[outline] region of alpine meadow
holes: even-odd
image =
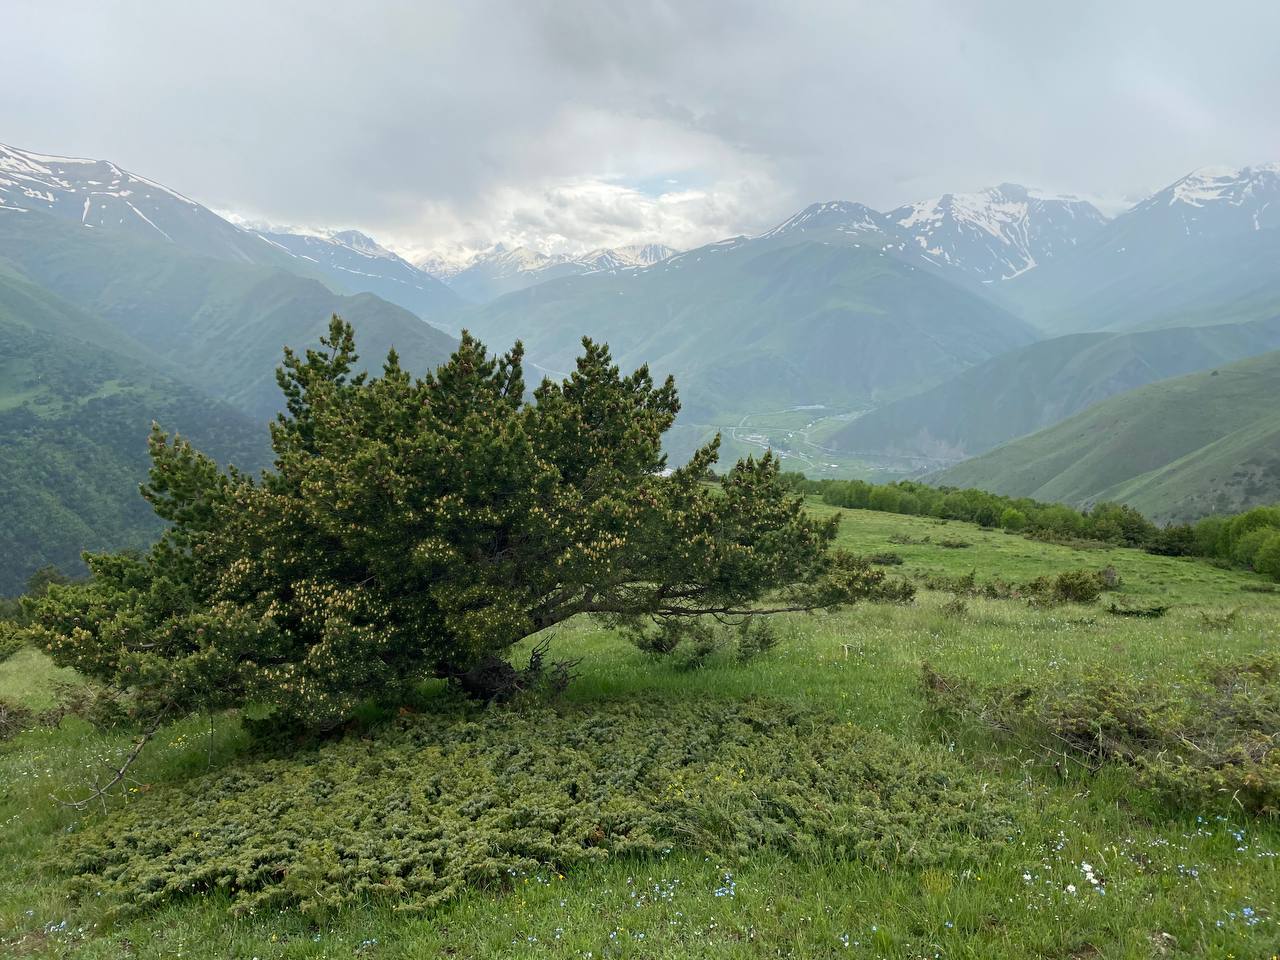
[[[1209,15],[1184,0],[1052,8],[988,0],[972,4],[564,2],[171,5],[12,0],[0,95],[0,957],[93,960],[861,958],[865,960],[1278,960],[1280,956],[1280,116],[1280,7],[1236,0]]]

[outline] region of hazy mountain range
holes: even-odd
[[[648,266],[674,255],[677,250],[660,244],[641,244],[595,250],[576,256],[564,254],[549,255],[524,247],[508,248],[500,243],[463,260],[445,260],[429,257],[418,261],[418,267],[447,284],[454,292],[467,301],[480,303],[556,278],[600,271]]]
[[[70,563],[81,548],[139,543],[153,532],[132,491],[144,468],[145,432],[152,417],[251,467],[265,458],[263,422],[279,408],[274,373],[283,345],[313,346],[334,311],[356,324],[363,355],[373,365],[394,345],[408,368],[423,371],[447,356],[457,330],[469,327],[497,349],[523,339],[534,377],[568,370],[584,334],[609,342],[619,363],[676,375],[685,406],[668,445],[675,458],[720,431],[728,458],[773,446],[795,467],[817,474],[943,472],[940,479],[1082,503],[1114,495],[1161,516],[1181,516],[1280,497],[1272,398],[1280,395],[1276,363],[1248,360],[1280,347],[1280,165],[1196,171],[1110,220],[1086,201],[1006,184],[878,211],[850,200],[815,203],[757,236],[731,238],[681,253],[654,244],[559,257],[498,245],[468,258],[414,263],[354,230],[298,230],[232,221],[171,189],[105,161],[51,156],[0,146],[0,492],[5,500],[0,592],[11,589],[35,560]],[[1075,456],[1063,462],[1044,452],[1065,445]],[[1129,429],[1150,440],[1139,458]],[[1218,414],[1234,403],[1259,415]]]

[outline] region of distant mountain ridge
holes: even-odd
[[[973,273],[984,281],[1009,280],[1036,267],[1040,263],[1089,239],[1103,229],[1108,220],[1093,204],[1075,197],[1040,194],[1016,184],[1004,183],[975,194],[947,194],[937,199],[900,207],[887,215],[896,227],[909,234],[930,258]]]
[[[953,194],[886,213],[852,201],[815,202],[761,235],[720,240],[605,279],[590,272],[565,277],[562,264],[508,250],[484,263],[514,260],[519,271],[547,278],[460,314],[457,322],[499,342],[521,337],[532,359],[552,370],[565,369],[582,334],[609,341],[618,356],[678,373],[690,403],[686,417],[723,417],[763,409],[763,405],[866,404],[915,392],[1034,338],[1033,333],[982,291],[987,282],[1030,269],[1037,261],[1084,242],[1105,226],[1106,218],[1087,202],[1070,197],[1053,197],[1008,184],[976,194]],[[450,282],[461,293],[466,270]]]
[[[1016,184],[1005,183],[974,193],[950,193],[883,212],[853,201],[816,202],[755,239],[773,240],[799,236],[849,239],[879,237],[890,247],[946,270],[953,270],[985,283],[1014,278],[1059,253],[1083,243],[1103,229],[1108,219],[1089,202],[1073,197],[1041,193]]]
[[[1193,171],[1116,217],[1093,237],[993,291],[1009,307],[1050,334],[1094,330],[1131,330],[1212,322],[1243,322],[1280,314],[1280,164],[1269,163],[1235,169],[1214,167]]]
[[[254,229],[256,234],[293,256],[311,262],[342,285],[357,291],[373,293],[426,319],[438,319],[459,308],[463,302],[447,286],[361,232],[352,230],[306,233],[267,229]]]
[[[445,286],[357,231],[339,231],[327,235],[275,234],[234,223],[197,202],[150,179],[129,172],[109,161],[47,155],[0,144],[0,214],[44,213],[70,223],[152,243],[171,244],[187,255],[274,268],[320,280],[338,294],[373,293],[426,319],[453,311],[461,303]]]
[[[858,242],[835,243],[799,234],[728,240],[679,254],[647,267],[570,276],[532,286],[462,313],[457,321],[498,348],[521,338],[531,362],[552,373],[570,369],[584,335],[607,342],[624,367],[648,363],[656,375],[675,374],[684,404],[681,424],[729,427],[745,414],[808,405],[830,406],[839,411],[915,391],[1036,338],[1030,327],[977,293],[884,248],[882,233],[859,235]]]
[[[596,249],[580,255],[548,255],[524,246],[509,248],[501,243],[461,261],[427,257],[419,260],[418,266],[447,284],[449,288],[467,301],[483,303],[549,280],[599,271],[645,267],[664,260],[678,252],[673,248],[653,243]]]
[[[18,215],[35,210],[90,228],[104,229],[147,240],[171,243],[191,253],[246,263],[284,262],[282,258],[270,252],[260,239],[230,223],[207,208],[169,188],[122,169],[110,161],[45,155],[0,144],[0,211]]]

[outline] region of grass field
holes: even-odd
[[[82,794],[102,761],[122,757],[132,743],[128,733],[98,734],[74,717],[0,745],[0,955],[20,957],[291,958],[316,957],[657,957],[1128,958],[1177,957],[1269,958],[1280,954],[1280,824],[1223,810],[1173,812],[1140,794],[1126,769],[1056,770],[1039,751],[968,727],[944,728],[928,710],[920,688],[921,663],[980,681],[1061,676],[1097,667],[1125,675],[1174,677],[1208,657],[1244,655],[1274,647],[1280,626],[1280,596],[1251,574],[1117,548],[1075,549],[949,521],[842,510],[842,544],[861,553],[897,552],[904,559],[893,575],[1025,580],[1067,569],[1115,567],[1120,588],[1098,604],[1033,607],[1017,600],[971,599],[958,611],[947,592],[923,590],[911,606],[861,606],[838,614],[796,617],[782,624],[782,644],[746,664],[720,652],[697,670],[653,659],[588,621],[570,623],[553,638],[553,654],[585,658],[566,697],[577,706],[641,696],[660,714],[663,703],[691,698],[762,698],[822,708],[839,720],[936,747],[1017,796],[1016,828],[1006,844],[941,866],[893,869],[817,855],[800,858],[764,852],[730,861],[713,850],[674,847],[666,856],[619,858],[571,870],[531,872],[413,917],[384,902],[324,917],[275,911],[233,918],[220,896],[201,895],[119,922],[93,897],[76,903],[42,861],[64,835],[105,816],[101,809],[78,813],[50,801],[50,795]],[[164,791],[165,784],[244,761],[251,745],[232,716],[180,722],[153,741],[137,767],[138,790]],[[60,677],[40,654],[26,651],[0,667],[0,700],[47,708]],[[1112,616],[1106,599],[1172,604],[1165,617],[1149,620]],[[1236,610],[1231,623],[1213,617]]]

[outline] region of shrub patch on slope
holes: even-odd
[[[473,886],[500,884],[523,871],[569,868],[585,860],[683,847],[733,857],[762,847],[881,863],[935,863],[1009,837],[1013,802],[939,749],[904,744],[821,713],[766,703],[678,703],[635,701],[529,712],[467,710],[403,719],[371,741],[353,736],[297,757],[259,762],[149,793],[60,843],[53,865],[74,875],[72,886],[136,910],[213,888],[227,891],[236,912],[285,907],[324,911],[383,896],[408,909],[427,909]]]
[[[1113,670],[1031,684],[1024,682],[984,685],[939,674],[926,663],[923,682],[928,700],[941,712],[974,718],[1014,738],[1038,744],[1048,756],[1073,756],[1091,767],[1115,761],[1133,768],[1140,784],[1159,799],[1180,810],[1230,806],[1255,815],[1280,816],[1280,655],[1268,654],[1207,665],[1195,675],[1167,679],[1118,676]]]

